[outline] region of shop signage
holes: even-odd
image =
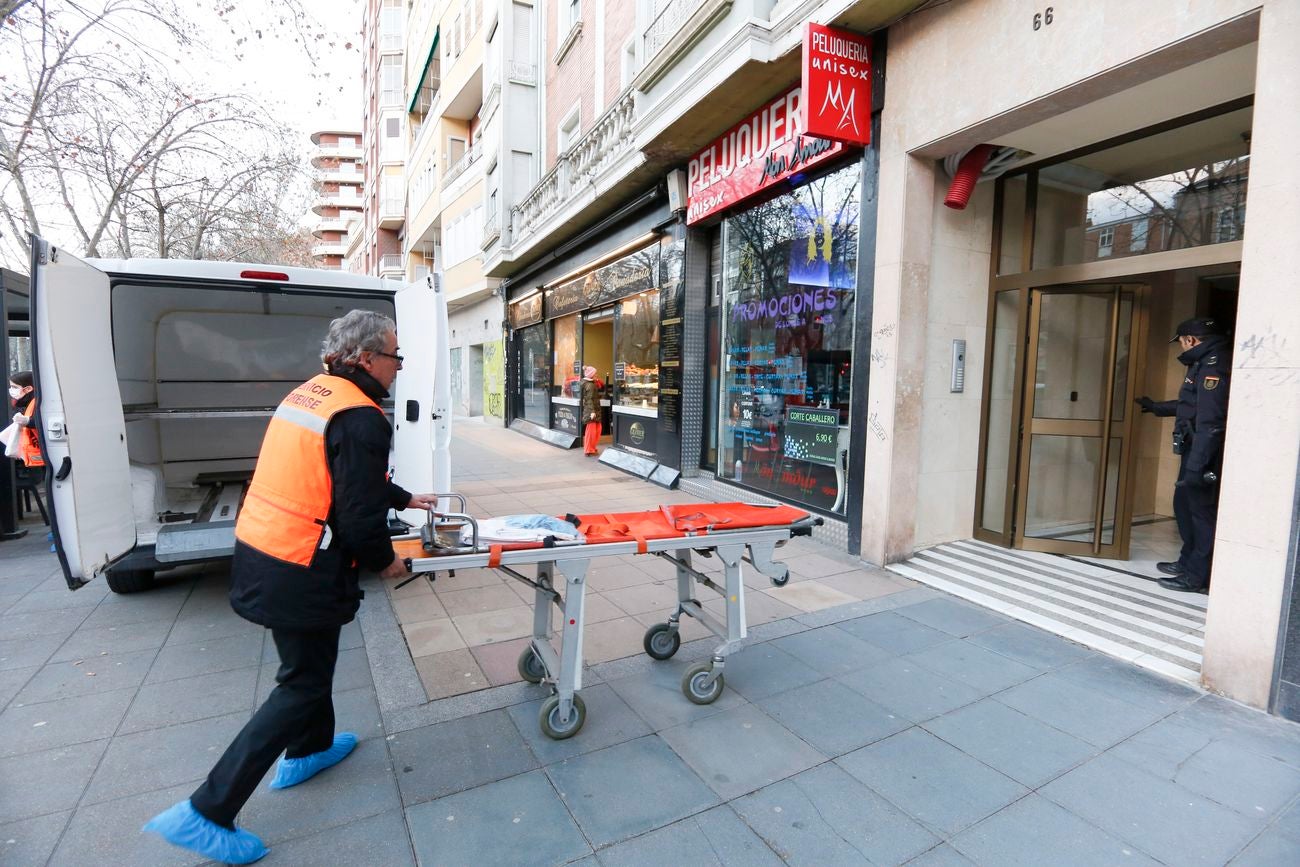
[[[834,466],[838,458],[838,430],[839,414],[837,410],[831,410],[800,407],[787,407],[784,425],[784,455],[789,458]]]
[[[698,153],[688,164],[688,196],[687,223],[693,224],[733,206],[739,202],[835,156],[843,151],[843,144],[805,134],[801,87],[796,86],[729,130],[707,148]]]
[[[547,290],[547,317],[551,318],[611,302],[624,297],[657,287],[659,246],[657,242],[584,275]]]
[[[542,318],[542,292],[538,292],[519,301],[511,302],[509,310],[509,321],[511,329],[517,329],[540,322]]]
[[[657,439],[658,429],[653,419],[643,418],[637,416],[615,413],[613,417],[614,421],[614,442],[621,448],[636,454],[654,456],[657,452]]]
[[[869,145],[872,101],[871,86],[871,42],[870,37],[810,22],[804,26],[802,84],[804,120],[803,128],[806,134],[854,145]]]
[[[580,431],[576,408],[570,405],[557,403],[552,403],[552,428],[563,431],[572,435],[578,435]]]

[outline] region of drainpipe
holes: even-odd
[[[955,210],[964,210],[967,206],[976,183],[978,182],[991,155],[997,150],[997,145],[981,144],[971,149],[961,158],[947,194],[944,200],[944,205]]]

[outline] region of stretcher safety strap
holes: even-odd
[[[647,540],[643,535],[634,537],[637,544],[637,554],[644,554],[648,552],[648,547]]]
[[[489,555],[488,568],[495,568],[500,565],[503,551],[503,545],[493,545],[489,547]]]

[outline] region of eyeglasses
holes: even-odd
[[[393,359],[400,367],[404,361],[404,356],[397,354],[393,354],[380,351],[373,352],[373,354]]]

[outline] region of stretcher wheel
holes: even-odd
[[[779,577],[773,577],[770,579],[773,585],[777,587],[785,586],[789,580],[789,571],[788,569]]]
[[[560,699],[558,695],[553,695],[546,699],[541,706],[539,717],[539,724],[544,734],[551,739],[560,740],[569,738],[576,734],[582,727],[585,722],[586,711],[584,702],[580,696],[575,694],[573,698],[573,708],[567,723],[560,723]]]
[[[674,656],[680,647],[681,641],[680,633],[667,622],[656,624],[649,628],[645,634],[643,642],[643,646],[646,653],[653,658],[659,660],[666,660]]]
[[[706,685],[705,680],[713,668],[712,662],[701,662],[693,665],[686,669],[682,679],[682,691],[691,702],[702,705],[713,703],[722,693],[724,686],[724,678],[720,672],[710,684]]]
[[[522,679],[530,683],[538,684],[544,680],[546,673],[545,667],[542,661],[531,646],[525,648],[518,658],[517,669]]]

